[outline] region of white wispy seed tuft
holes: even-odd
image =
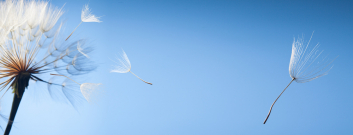
[[[88,6],[88,4],[86,4],[82,10],[81,14],[81,18],[82,22],[103,22],[98,19],[101,17],[97,17],[91,13],[91,11]]]
[[[118,58],[116,59],[120,62],[115,62],[119,65],[114,67],[116,68],[110,71],[113,72],[122,73],[126,73],[130,72],[131,73],[142,81],[148,84],[152,85],[152,83],[144,81],[144,80],[140,78],[132,72],[131,71],[131,64],[125,52],[123,51],[122,55],[120,56],[123,58]]]
[[[310,39],[306,45],[304,45],[304,41],[301,37],[296,40],[294,39],[292,46],[292,52],[289,67],[289,73],[292,80],[272,104],[268,114],[263,124],[265,124],[267,121],[271,113],[273,107],[276,102],[283,93],[293,81],[295,81],[299,83],[303,83],[308,82],[328,74],[328,73],[333,66],[330,66],[335,59],[331,60],[327,59],[327,57],[321,58],[320,57],[323,51],[318,51],[319,44],[317,44],[313,47],[309,46],[312,37],[311,35]]]

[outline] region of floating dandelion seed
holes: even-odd
[[[80,89],[82,94],[85,98],[87,101],[91,103],[92,101],[92,94],[93,96],[95,92],[99,90],[97,89],[101,89],[100,88],[101,83],[84,83],[80,85]]]
[[[69,38],[80,25],[83,22],[99,22],[97,23],[103,22],[98,19],[101,17],[97,17],[91,13],[91,11],[88,6],[88,4],[86,4],[82,10],[81,15],[81,22],[79,24],[74,30],[66,39],[67,41]]]
[[[82,23],[83,22],[103,22],[98,19],[101,17],[96,17],[94,14],[93,16],[88,6],[88,4],[86,4],[82,11],[81,16]]]
[[[271,113],[273,107],[276,102],[283,93],[293,81],[295,81],[299,83],[303,83],[308,82],[328,74],[328,73],[333,66],[329,67],[335,59],[331,60],[328,60],[326,56],[320,61],[318,61],[319,56],[321,55],[323,51],[318,51],[319,44],[315,45],[310,52],[309,45],[312,37],[311,35],[309,42],[305,46],[303,42],[304,42],[303,38],[299,38],[296,40],[294,39],[292,46],[292,52],[289,67],[289,73],[292,80],[272,104],[268,114],[263,124],[265,124],[269,117]]]
[[[89,48],[83,48],[79,51],[78,43],[79,41],[81,46],[83,40],[75,41],[77,42],[66,43],[59,35],[62,25],[63,24],[57,25],[56,24],[63,13],[62,8],[58,8],[51,6],[45,1],[27,0],[29,1],[19,0],[0,1],[0,79],[6,79],[2,82],[0,82],[0,91],[5,90],[4,94],[11,88],[14,94],[13,102],[7,126],[5,130],[5,135],[9,134],[19,106],[24,93],[29,84],[30,80],[43,83],[47,83],[49,92],[51,92],[51,86],[63,86],[62,91],[73,106],[75,106],[76,99],[71,95],[73,93],[68,87],[65,81],[62,82],[44,78],[38,76],[50,73],[58,73],[64,75],[81,75],[86,74],[95,69],[95,67],[89,59],[79,52],[84,50],[87,53],[91,51]]]
[[[52,74],[50,75],[61,76],[66,77],[68,79],[72,81],[80,86],[80,90],[82,94],[88,102],[91,102],[91,97],[93,92],[97,90],[101,84],[102,83],[83,83],[81,84],[68,77],[64,75],[56,74]]]
[[[119,62],[120,63],[116,62],[119,65],[113,70],[110,71],[113,72],[122,73],[126,73],[130,72],[131,73],[139,79],[144,82],[148,84],[152,85],[152,83],[147,82],[140,78],[132,72],[131,71],[131,64],[125,52],[123,50],[123,53],[121,57],[123,58],[121,59],[117,58]]]

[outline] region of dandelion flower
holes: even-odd
[[[97,23],[103,22],[98,19],[101,17],[97,17],[91,13],[91,11],[88,6],[88,4],[86,4],[82,10],[81,15],[81,22],[79,24],[74,30],[66,39],[67,41],[69,38],[73,33],[80,25],[83,22],[99,22]]]
[[[58,86],[62,88],[61,90],[66,98],[75,107],[75,100],[71,94],[73,93],[69,88],[65,81],[49,79],[44,76],[50,73],[56,73],[74,76],[86,74],[95,69],[95,66],[90,64],[93,63],[78,51],[78,43],[79,41],[81,46],[81,40],[73,42],[67,43],[59,36],[62,24],[56,24],[63,13],[62,8],[58,8],[50,5],[45,1],[27,0],[29,1],[19,0],[0,1],[0,77],[3,81],[0,84],[0,91],[5,90],[4,95],[10,88],[14,94],[12,106],[7,126],[5,130],[5,135],[9,134],[19,106],[24,93],[29,84],[30,80],[40,83],[44,83],[48,84],[48,91],[51,93],[52,86]]]
[[[125,52],[123,50],[123,53],[121,57],[122,57],[121,59],[117,58],[119,62],[115,62],[119,65],[114,69],[110,71],[113,72],[122,73],[126,73],[130,72],[131,73],[139,79],[144,82],[148,84],[152,85],[152,83],[147,82],[140,78],[132,72],[131,71],[131,64]]]
[[[314,47],[310,47],[309,44],[311,40],[312,36],[311,37],[309,41],[305,46],[303,38],[299,38],[296,40],[294,39],[292,46],[292,52],[289,67],[289,72],[290,76],[292,79],[285,89],[282,92],[273,103],[265,120],[263,124],[265,124],[269,117],[271,113],[273,107],[276,102],[283,93],[293,81],[295,81],[299,83],[303,83],[308,82],[328,74],[328,73],[333,66],[330,66],[335,59],[331,60],[327,59],[327,57],[321,58],[320,57],[321,55],[323,51],[318,51],[319,44],[315,45]]]

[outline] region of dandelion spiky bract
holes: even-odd
[[[265,124],[267,121],[271,113],[273,107],[276,102],[283,93],[293,81],[295,81],[299,83],[303,83],[308,82],[328,74],[328,73],[333,66],[330,66],[334,60],[330,60],[325,57],[322,58],[321,55],[323,51],[318,51],[319,44],[316,44],[313,48],[309,45],[312,37],[311,35],[310,39],[306,45],[305,46],[303,38],[299,38],[296,40],[294,39],[292,46],[292,52],[290,60],[289,68],[289,72],[290,76],[292,79],[291,81],[272,104],[268,114],[263,124]]]
[[[79,24],[73,31],[66,39],[67,41],[74,32],[80,25],[83,22],[99,22],[97,23],[103,22],[98,19],[101,17],[98,17],[92,14],[90,9],[89,8],[87,3],[83,8],[81,14],[81,22]]]
[[[90,60],[79,52],[84,52],[86,54],[93,50],[89,48],[80,48],[78,51],[77,43],[82,44],[84,40],[81,40],[67,43],[59,34],[63,23],[58,24],[60,16],[64,13],[62,9],[64,7],[59,8],[52,6],[48,2],[31,0],[27,1],[21,0],[8,0],[0,2],[0,79],[4,79],[6,81],[0,82],[0,91],[5,90],[4,95],[10,88],[15,93],[8,124],[5,131],[5,134],[9,134],[18,108],[23,95],[29,84],[29,79],[41,83],[47,83],[49,92],[52,95],[52,86],[56,86],[60,88],[61,92],[74,107],[76,99],[71,94],[75,92],[71,91],[68,85],[66,85],[66,81],[56,81],[51,79],[39,77],[51,73],[55,73],[70,76],[86,74],[95,69],[95,67]]]
[[[144,81],[144,80],[140,78],[132,72],[131,71],[131,64],[125,52],[123,50],[121,57],[122,58],[118,58],[116,59],[120,62],[115,62],[119,65],[114,67],[116,68],[110,71],[113,72],[122,73],[126,73],[130,72],[131,73],[139,79],[144,82],[148,84],[152,85],[152,83]]]

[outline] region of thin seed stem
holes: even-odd
[[[56,74],[51,74],[49,75],[61,76],[65,77],[78,84],[78,85],[82,85],[81,84],[68,77],[64,75]]]
[[[74,30],[67,38],[65,41],[69,39],[69,38],[80,25],[82,22],[82,20],[80,23]]]
[[[130,72],[139,79],[144,82],[148,84],[152,85],[152,83],[144,81],[144,80],[140,78],[132,72],[130,71],[128,72]]]
[[[295,79],[294,77],[289,84],[287,86],[277,98],[273,103],[271,106],[271,107],[267,116],[263,124],[265,124],[269,117],[271,113],[273,107],[276,102],[282,94],[288,87]]]

